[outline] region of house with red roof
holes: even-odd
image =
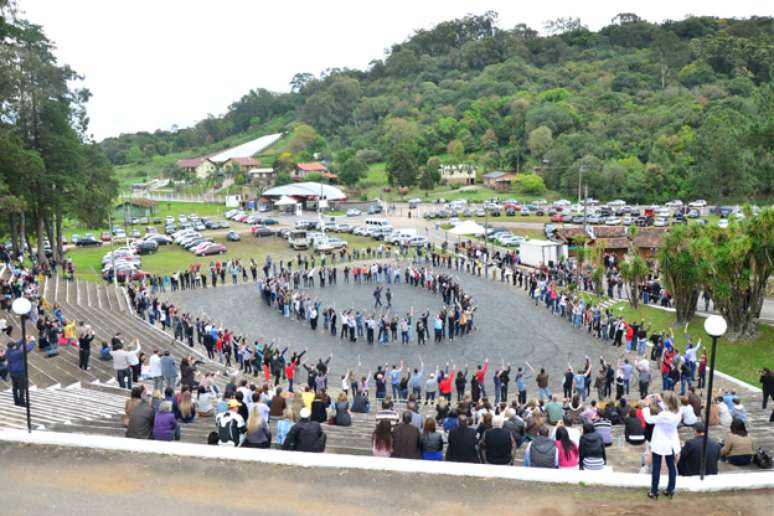
[[[206,178],[212,174],[217,170],[217,165],[205,157],[201,157],[199,158],[177,160],[176,165],[188,173],[202,179]]]
[[[298,180],[303,180],[308,174],[313,173],[317,173],[324,174],[328,173],[327,167],[323,164],[319,162],[308,162],[304,163],[298,163],[292,175],[293,179]]]
[[[232,157],[223,163],[222,167],[224,171],[232,173],[237,172],[246,172],[251,169],[256,168],[260,165],[260,161],[251,157]]]

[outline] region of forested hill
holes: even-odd
[[[592,196],[649,202],[689,196],[718,200],[774,197],[774,91],[772,87],[774,55],[773,18],[729,19],[695,17],[655,25],[632,14],[620,14],[598,32],[589,31],[576,19],[560,19],[547,25],[550,35],[543,36],[523,24],[510,29],[498,27],[495,13],[444,22],[429,30],[419,30],[404,42],[394,45],[386,58],[373,60],[367,70],[328,70],[319,77],[303,72],[293,77],[290,93],[275,94],[258,88],[235,102],[223,117],[207,119],[180,131],[128,134],[101,143],[111,162],[121,164],[196,147],[247,131],[257,134],[279,129],[298,132],[286,160],[303,160],[316,151],[346,170],[345,179],[354,184],[366,163],[384,161],[393,184],[431,183],[439,162],[472,162],[482,171],[505,169],[540,173],[548,188],[568,194],[575,190],[580,170]]]

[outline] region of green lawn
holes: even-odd
[[[730,342],[723,338],[718,340],[716,364],[717,369],[754,385],[758,385],[758,370],[765,366],[770,368],[774,367],[774,328],[765,324],[760,324],[757,338],[748,342]],[[636,311],[626,302],[622,302],[615,305],[612,309],[616,314],[623,314],[627,321],[645,320],[647,325],[651,325],[652,331],[668,330],[671,328],[675,335],[678,349],[684,350],[686,340],[683,335],[684,326],[675,327],[675,313],[648,306],[641,305]],[[694,343],[702,338],[702,347],[709,351],[711,344],[711,340],[703,330],[704,317],[695,316],[689,325],[688,332],[693,338]]]
[[[242,240],[238,242],[228,242],[224,235],[214,236],[214,240],[226,246],[228,250],[226,254],[203,257],[198,257],[186,250],[174,244],[160,247],[155,254],[142,256],[142,269],[148,273],[163,274],[183,270],[196,263],[207,264],[211,261],[237,259],[243,260],[253,258],[261,264],[268,254],[276,259],[289,258],[298,254],[289,248],[286,241],[276,237],[255,238],[247,231],[240,232]],[[67,253],[73,260],[77,275],[80,279],[96,281],[100,280],[101,262],[103,256],[114,247],[121,247],[121,243],[93,248],[76,248]],[[336,235],[348,242],[350,249],[374,248],[379,244],[370,238],[354,235]]]

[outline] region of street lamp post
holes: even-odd
[[[12,304],[12,309],[15,314],[19,316],[21,320],[22,338],[21,342],[23,351],[24,363],[24,381],[27,428],[29,433],[31,433],[31,414],[29,388],[28,355],[28,349],[26,333],[26,323],[28,315],[32,308],[30,301],[24,297],[18,297]]]
[[[709,426],[710,410],[712,402],[713,384],[715,365],[716,349],[717,339],[726,333],[727,328],[727,324],[724,318],[718,315],[712,315],[707,318],[704,323],[705,332],[712,338],[712,344],[710,360],[710,366],[707,396],[705,396],[705,430],[703,438],[700,471],[700,479],[703,480],[706,472],[707,448],[709,433]]]

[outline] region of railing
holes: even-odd
[[[198,203],[212,203],[225,204],[225,196],[211,193],[199,194],[185,194],[174,192],[153,192],[142,191],[138,192],[132,192],[131,197],[138,198],[143,198],[163,202],[175,202]]]

